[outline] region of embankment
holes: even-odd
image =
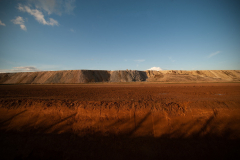
[[[10,73],[0,73],[0,84],[73,84],[95,82],[139,82],[143,81],[154,82],[240,82],[240,70],[203,70],[189,71],[175,70],[153,71],[142,71],[130,70],[112,71],[90,70],[67,70],[65,71],[50,71],[32,72]]]

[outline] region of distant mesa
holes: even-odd
[[[0,84],[73,84],[84,83],[107,82],[181,82],[179,83],[186,82],[240,82],[240,70],[194,70],[190,71],[180,70],[163,70],[159,67],[153,67],[148,70],[144,71],[130,70],[120,70],[116,71],[98,70],[76,70],[54,71],[28,72],[8,73],[0,73]]]

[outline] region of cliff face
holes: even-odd
[[[189,71],[175,70],[153,71],[138,71],[134,70],[112,71],[90,70],[67,70],[65,71],[52,71],[32,72],[10,73],[0,73],[0,84],[65,84],[78,83],[101,82],[138,82],[142,81],[155,82],[194,82],[199,81],[199,82],[203,81],[212,82],[223,82],[240,81],[240,70],[203,70]]]

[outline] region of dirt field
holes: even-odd
[[[52,85],[0,85],[0,151],[1,159],[145,159],[240,159],[240,83],[203,83],[183,84],[131,83],[119,84],[107,83],[105,84]]]

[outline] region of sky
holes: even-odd
[[[146,70],[150,69],[155,70],[240,70],[240,0],[0,0],[0,72],[16,72],[70,70],[80,70],[84,69],[91,70]]]

